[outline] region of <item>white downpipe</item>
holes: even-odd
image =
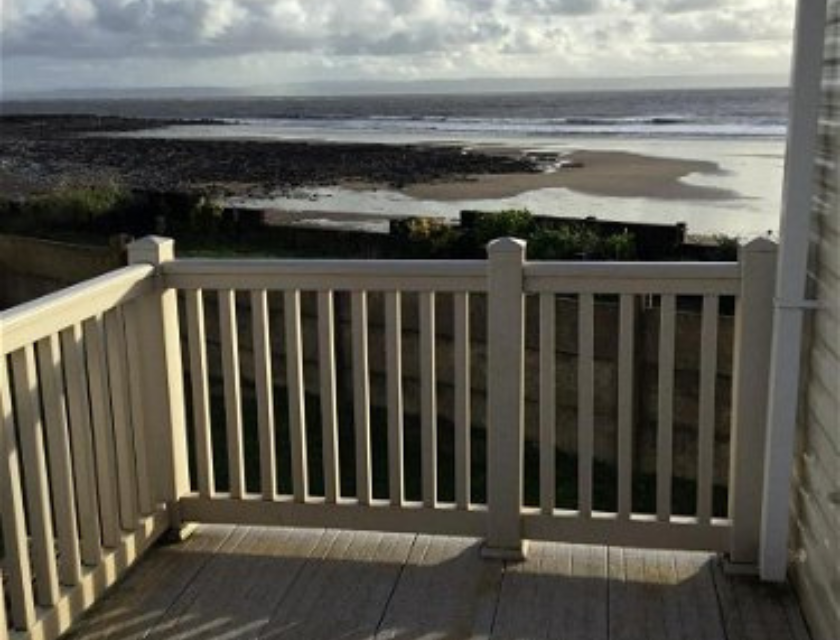
[[[778,268],[768,406],[768,433],[766,448],[760,564],[761,578],[770,581],[782,581],[786,578],[788,559],[789,505],[795,435],[798,414],[804,314],[812,200],[814,188],[826,14],[826,0],[798,0],[792,78],[792,101],[789,127]]]

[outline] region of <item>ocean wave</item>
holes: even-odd
[[[441,115],[378,115],[360,116],[346,113],[312,114],[295,113],[259,118],[248,118],[248,122],[281,122],[285,120],[297,122],[315,121],[322,122],[397,123],[439,123],[493,126],[545,126],[562,124],[573,125],[617,125],[636,124],[667,125],[701,121],[692,116],[662,115],[619,117],[605,116],[573,116],[549,118],[485,117]]]
[[[577,136],[683,137],[718,138],[733,137],[756,138],[778,138],[786,135],[786,123],[782,120],[769,118],[732,120],[723,118],[716,120],[674,115],[653,115],[616,118],[610,117],[512,118],[446,117],[438,116],[375,116],[347,118],[266,118],[236,121],[257,128],[286,129],[291,130],[308,129],[325,132],[344,132],[380,134],[433,135],[451,135],[493,137],[551,138]]]
[[[638,116],[636,117],[570,117],[558,119],[557,122],[563,124],[581,126],[616,126],[639,125],[671,125],[684,124],[699,121],[690,116]]]

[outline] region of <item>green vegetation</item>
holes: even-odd
[[[348,230],[290,229],[265,223],[262,210],[224,209],[219,203],[201,193],[135,191],[112,183],[100,186],[66,188],[16,202],[0,199],[0,232],[88,243],[103,243],[116,234],[138,237],[155,233],[175,238],[182,255],[256,255],[272,257],[485,259],[487,243],[499,237],[518,237],[528,242],[528,258],[532,260],[586,260],[615,261],[688,259],[726,261],[737,261],[738,239],[719,235],[702,244],[685,245],[681,240],[670,240],[667,229],[658,236],[640,234],[638,238],[620,224],[583,220],[537,218],[527,209],[513,209],[496,212],[465,211],[458,227],[436,217],[418,217],[392,221],[390,235]]]
[[[413,218],[396,224],[396,235],[402,250],[406,255],[457,258],[480,258],[485,256],[486,245],[494,239],[502,237],[516,237],[528,241],[528,258],[534,260],[632,260],[636,258],[635,236],[627,232],[609,234],[601,233],[596,226],[582,222],[557,221],[550,224],[536,219],[527,209],[513,209],[497,212],[471,212],[469,224],[462,227],[452,227],[441,221],[429,218]]]
[[[116,184],[107,184],[94,187],[68,187],[46,194],[35,195],[18,203],[0,199],[0,232],[4,232],[57,237],[79,237],[88,239],[94,236],[107,236],[122,233],[141,235],[157,232],[164,232],[178,239],[190,236],[213,238],[223,232],[222,208],[202,195],[132,191]]]
[[[481,247],[485,246],[494,239],[505,237],[514,237],[526,240],[531,238],[538,229],[533,216],[527,209],[514,209],[493,213],[477,213],[471,233],[473,243]]]
[[[64,188],[50,193],[34,195],[22,202],[14,202],[7,200],[0,200],[0,230],[15,233],[33,233],[43,230],[58,232],[70,230],[80,232],[94,229],[103,218],[123,208],[131,195],[118,186],[112,184],[95,187],[80,187]]]
[[[540,229],[530,239],[528,250],[529,258],[537,260],[562,260],[585,259],[614,260],[632,260],[636,257],[634,236],[626,232],[602,237],[591,229],[574,225],[569,225],[559,229]]]
[[[436,218],[420,217],[397,222],[393,227],[395,233],[407,251],[406,257],[442,257],[449,254],[458,241],[459,235],[455,228],[446,222]]]
[[[729,262],[738,260],[739,246],[740,240],[736,237],[729,236],[722,234],[717,234],[712,237],[715,243],[715,250],[710,259],[717,261]]]
[[[80,227],[91,226],[108,214],[125,206],[131,194],[114,184],[96,188],[67,188],[48,194],[36,196],[26,202],[22,209],[21,213],[30,219],[36,219],[40,224],[56,227]]]

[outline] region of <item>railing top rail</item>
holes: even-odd
[[[575,261],[525,262],[525,276],[536,276],[585,277],[619,276],[626,278],[684,279],[691,278],[717,278],[740,279],[740,264],[736,262],[634,262]]]
[[[487,290],[487,261],[379,260],[217,260],[189,259],[165,263],[162,267],[165,286],[179,289],[352,290],[385,291],[460,291],[483,292]],[[739,263],[634,262],[525,262],[525,292],[586,293],[655,293],[736,295],[740,289],[741,272]]]
[[[739,263],[700,262],[657,262],[653,263],[625,262],[530,262],[524,266],[525,291],[529,293],[615,293],[704,295],[703,294],[736,295],[740,292],[741,268]]]
[[[166,263],[161,267],[165,286],[180,289],[254,289],[277,290],[298,289],[302,290],[441,291],[481,292],[487,289],[487,261],[391,260],[208,260],[186,259]]]
[[[154,268],[147,265],[136,265],[122,268],[21,305],[0,313],[0,355],[5,355],[26,346],[152,291],[154,284]]]
[[[212,259],[190,258],[171,261],[164,264],[163,269],[165,274],[176,273],[206,273],[215,274],[233,271],[251,273],[284,273],[321,274],[327,275],[337,273],[378,273],[385,269],[402,273],[446,275],[464,273],[470,274],[483,273],[486,266],[486,260],[403,260],[329,259]]]

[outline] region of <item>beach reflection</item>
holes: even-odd
[[[683,184],[713,189],[726,197],[704,197],[702,189],[684,198],[664,197],[653,188],[632,196],[611,194],[608,188],[586,192],[573,188],[538,188],[507,197],[470,197],[469,183],[462,189],[465,197],[460,199],[447,192],[445,198],[427,197],[435,190],[422,187],[410,191],[415,196],[392,189],[357,185],[347,187],[302,189],[268,198],[233,199],[230,203],[237,206],[274,209],[289,213],[299,212],[308,224],[325,225],[343,224],[373,230],[387,230],[387,222],[379,218],[422,215],[456,220],[460,211],[466,209],[495,210],[526,207],[538,215],[569,217],[595,217],[629,222],[672,223],[685,222],[693,234],[726,234],[746,237],[778,232],[784,162],[784,144],[782,140],[690,140],[600,139],[576,139],[566,142],[509,141],[509,147],[541,152],[571,153],[577,150],[605,152],[623,152],[658,158],[673,158],[715,164],[717,169],[691,173],[679,179]],[[481,142],[471,141],[472,147],[481,147]],[[494,140],[491,146],[498,147],[500,141]]]

